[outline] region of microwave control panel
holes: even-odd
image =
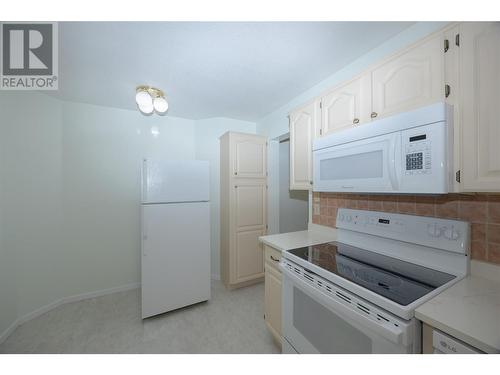
[[[432,165],[431,160],[431,141],[428,139],[426,134],[410,136],[405,144],[406,166],[405,171],[406,175],[425,174],[430,174]]]

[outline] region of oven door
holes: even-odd
[[[405,344],[403,337],[413,334],[408,332],[415,324],[409,324],[405,326],[388,328],[365,317],[362,313],[349,308],[331,298],[302,279],[286,268],[282,267],[283,273],[282,305],[283,327],[283,339],[288,341],[298,353],[310,353],[354,354],[377,353],[397,354],[402,353],[413,353],[417,346],[412,342]]]
[[[392,192],[399,190],[398,173],[401,169],[400,161],[401,147],[401,133],[397,132],[329,147],[313,151],[313,190],[323,192]]]

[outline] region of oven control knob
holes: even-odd
[[[447,227],[444,232],[444,237],[450,240],[454,240],[458,239],[459,235],[459,232],[453,227]]]
[[[442,229],[436,224],[429,224],[427,228],[427,231],[430,236],[435,237],[440,237],[442,233]]]
[[[352,221],[352,217],[350,216],[346,216],[346,220],[347,222],[351,222]]]
[[[345,215],[344,214],[340,214],[339,216],[339,220],[342,221],[344,221],[345,217]]]

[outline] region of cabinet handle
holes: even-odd
[[[310,181],[310,185],[313,185],[313,181]]]
[[[378,116],[377,112],[372,112],[371,114],[371,118],[376,118]]]
[[[354,118],[353,123],[354,124],[358,124],[359,123],[359,119],[358,118]]]
[[[446,84],[445,87],[445,97],[448,98],[451,92],[451,88],[450,85]]]
[[[237,172],[234,172],[234,175],[237,175]]]
[[[270,258],[272,258],[270,259],[276,262],[279,262],[279,259],[274,258],[271,254]]]

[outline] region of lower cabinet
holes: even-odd
[[[274,337],[277,343],[281,346],[281,301],[282,277],[279,265],[279,261],[281,257],[281,252],[266,245],[264,250],[265,254],[264,266],[265,268],[265,319],[266,325]]]

